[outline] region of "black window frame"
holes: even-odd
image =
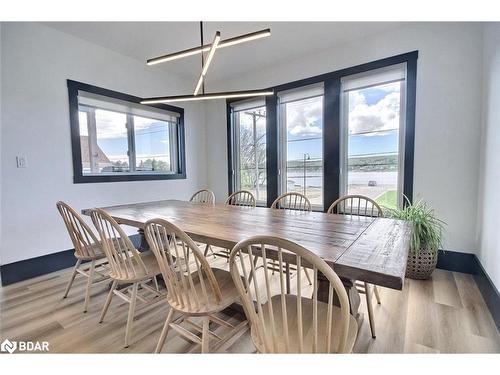
[[[266,153],[267,165],[267,208],[278,197],[279,187],[278,170],[279,166],[278,147],[279,139],[277,109],[277,98],[279,92],[323,82],[324,86],[323,125],[323,206],[325,212],[340,195],[340,169],[341,157],[340,152],[341,110],[340,106],[341,90],[341,78],[347,76],[402,63],[406,63],[407,74],[406,79],[406,116],[405,120],[403,186],[403,193],[411,203],[413,198],[414,152],[415,130],[416,95],[416,85],[418,50],[397,55],[335,71],[267,88],[274,91],[274,95],[266,96],[266,137],[267,149]],[[226,99],[227,123],[228,181],[229,194],[234,193],[233,136],[231,118],[231,104],[239,99]]]
[[[186,179],[185,139],[184,120],[184,109],[179,107],[163,104],[148,105],[148,106],[177,113],[179,114],[177,126],[177,171],[174,173],[160,173],[154,174],[140,173],[131,173],[111,175],[83,175],[80,137],[79,116],[78,91],[83,91],[94,94],[138,104],[143,100],[143,98],[76,81],[67,79],[69,106],[73,169],[73,183],[89,183],[112,182],[135,181],[162,180]]]

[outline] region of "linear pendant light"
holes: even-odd
[[[173,53],[153,58],[147,60],[147,65],[153,65],[174,60],[182,58],[199,54],[203,52],[207,52],[211,49],[211,45],[205,45],[196,47]],[[259,31],[250,33],[227,39],[223,40],[218,44],[217,49],[223,48],[250,41],[270,36],[272,31],[269,29],[265,29]]]
[[[227,92],[209,93],[205,93],[204,83],[207,72],[217,49],[235,45],[241,43],[266,37],[271,35],[270,29],[267,29],[231,38],[221,41],[220,31],[216,32],[213,42],[209,45],[205,45],[203,39],[203,22],[200,22],[200,32],[201,46],[147,60],[147,65],[152,65],[185,57],[197,54],[201,54],[202,70],[195,88],[193,95],[185,95],[158,97],[141,100],[141,104],[155,104],[202,100],[208,100],[234,98],[241,98],[261,96],[274,95],[273,90],[254,90]],[[208,55],[205,62],[203,53],[208,51]]]
[[[204,62],[200,76],[194,92],[195,97],[198,93],[201,87],[203,82],[209,66],[212,60],[218,45],[220,41],[220,33],[218,30],[215,35],[213,43],[208,55],[207,60]]]
[[[220,99],[231,98],[239,98],[274,95],[274,90],[248,90],[246,91],[223,92],[213,93],[209,93],[196,95],[184,95],[176,96],[160,97],[145,99],[140,102],[142,104],[157,104],[177,102],[187,101],[206,100]]]

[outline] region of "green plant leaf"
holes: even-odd
[[[412,225],[412,233],[410,245],[410,250],[416,254],[419,254],[421,250],[437,251],[442,244],[445,222],[436,217],[433,209],[428,206],[424,201],[420,200],[413,203],[409,201],[408,197],[404,196],[406,203],[402,209],[387,209],[387,217],[409,221]]]

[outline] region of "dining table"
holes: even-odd
[[[342,281],[349,297],[351,313],[358,319],[362,319],[359,313],[360,297],[354,282],[359,281],[402,291],[411,237],[411,224],[405,221],[388,218],[300,211],[272,209],[264,207],[248,207],[219,204],[194,203],[180,200],[162,200],[105,207],[99,207],[104,210],[120,224],[137,228],[141,237],[140,251],[149,249],[143,231],[147,220],[161,218],[173,223],[185,232],[195,241],[214,246],[230,249],[241,240],[257,235],[265,235],[281,237],[298,243],[321,258],[335,271]],[[318,299],[328,299],[329,280],[318,274]],[[83,214],[90,215],[93,208],[82,209]]]

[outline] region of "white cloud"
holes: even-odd
[[[400,95],[399,92],[391,92],[375,104],[367,105],[365,96],[356,91],[349,93],[349,133],[355,133],[395,129],[399,128]]]
[[[304,136],[302,137],[309,136],[319,135],[323,132],[322,131],[318,126],[309,123],[302,125],[296,125],[292,128],[289,130],[290,134],[300,136]]]
[[[301,137],[304,137],[321,135],[322,131],[321,127],[318,125],[321,123],[323,112],[323,98],[319,97],[297,102],[291,103],[287,105],[287,127],[290,134]]]
[[[126,120],[126,116],[125,114],[102,110],[96,110],[96,120],[98,139],[121,138],[127,138]],[[136,132],[148,129],[154,124],[159,122],[159,120],[150,119],[134,116],[134,128]]]
[[[108,138],[127,138],[126,119],[126,115],[124,114],[109,111],[101,110],[96,110],[96,127],[97,135],[99,139]]]

